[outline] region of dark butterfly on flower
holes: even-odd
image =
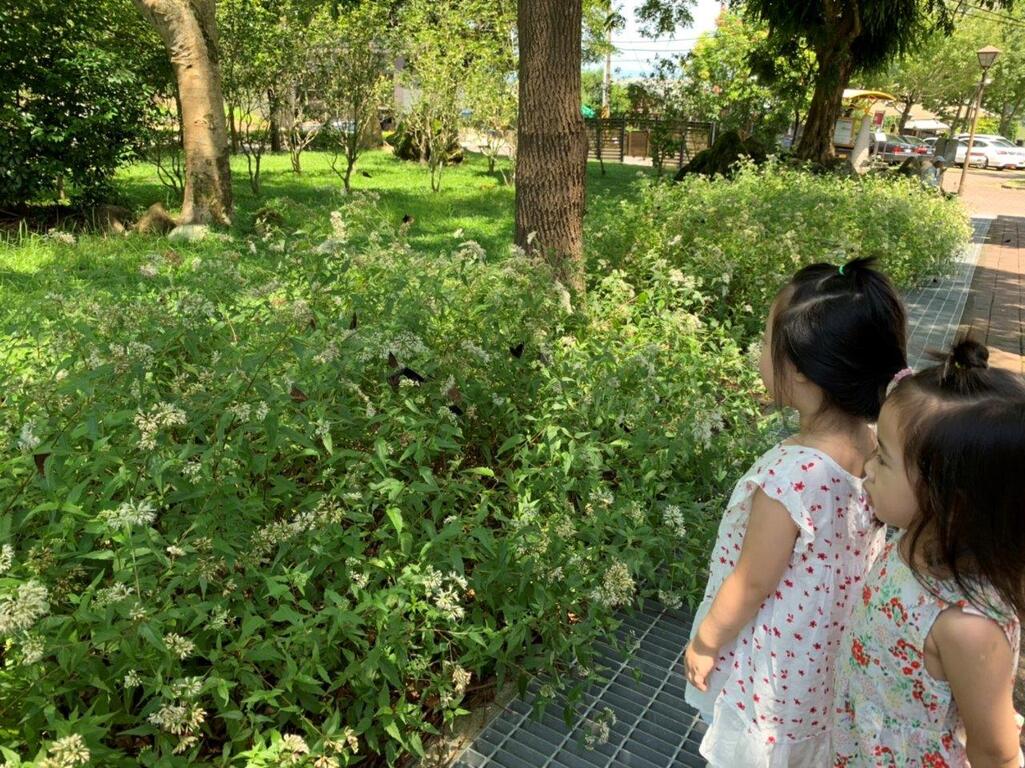
[[[299,403],[304,402],[308,400],[308,396],[297,386],[293,384],[290,390],[290,394],[291,398],[294,402]]]
[[[49,453],[38,453],[33,456],[38,473],[45,476],[45,463],[51,454]]]
[[[510,354],[515,358],[519,359],[521,358],[525,348],[525,342],[521,342],[516,345],[509,348]]]
[[[460,405],[462,402],[462,396],[457,386],[454,385],[448,389],[446,393],[451,402],[448,407],[451,412],[458,416],[462,416],[464,412]]]
[[[397,359],[393,352],[389,352],[388,357],[388,365],[394,372],[388,378],[388,382],[392,389],[398,389],[401,379],[404,377],[419,385],[427,380],[420,374],[407,366],[398,370],[399,364]]]

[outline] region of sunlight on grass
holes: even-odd
[[[326,237],[330,232],[330,213],[345,200],[340,179],[330,170],[330,153],[308,152],[302,156],[302,174],[293,174],[287,154],[265,157],[261,195],[251,192],[244,157],[232,157],[236,211],[229,239],[209,239],[201,242],[172,244],[161,236],[79,234],[73,246],[43,235],[14,233],[0,238],[0,328],[6,334],[31,322],[32,307],[52,292],[110,302],[131,293],[140,282],[139,267],[152,255],[172,248],[183,256],[207,258],[233,254],[243,269],[265,270],[262,257],[249,254],[245,240],[256,237],[255,224],[258,212],[270,210],[280,214],[284,233],[299,231]],[[486,159],[470,154],[462,164],[446,169],[440,193],[431,193],[426,167],[396,159],[389,151],[374,151],[361,158],[353,177],[353,190],[377,193],[382,217],[397,226],[407,215],[413,218],[407,238],[414,249],[444,257],[461,241],[476,240],[493,260],[504,258],[514,237],[515,188],[502,183],[500,173],[488,174]],[[173,212],[180,202],[159,184],[153,165],[136,164],[120,171],[117,184],[124,204],[139,214],[154,202],[162,202]],[[603,177],[596,163],[589,164],[588,189],[591,197],[634,198],[638,173],[649,174],[647,169],[609,164]]]

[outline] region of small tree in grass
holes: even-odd
[[[248,175],[251,188],[256,195],[260,192],[262,158],[269,145],[270,104],[267,96],[277,80],[282,65],[280,50],[275,44],[274,31],[276,21],[267,10],[265,4],[252,0],[224,0],[218,8],[218,22],[221,35],[221,57],[224,92],[233,142],[246,158]]]
[[[413,136],[421,157],[429,166],[432,190],[439,191],[443,170],[457,139],[463,107],[467,107],[472,115],[475,104],[475,85],[489,83],[487,90],[499,88],[498,82],[509,77],[512,65],[510,36],[514,23],[511,8],[485,0],[410,0],[404,12],[402,36],[408,66],[401,72],[405,83],[418,98],[403,118],[407,129]],[[485,111],[499,116],[505,108],[500,97],[484,98],[495,106],[494,112],[485,106]]]
[[[504,73],[488,72],[483,76],[478,76],[471,86],[473,104],[469,123],[479,137],[481,151],[487,159],[489,173],[495,173],[497,160],[503,153],[507,153],[512,157],[515,151],[515,130],[517,103],[516,91],[517,85]]]
[[[422,161],[428,163],[432,191],[439,191],[444,167],[449,158],[449,150],[458,131],[460,106],[459,101],[460,85],[465,74],[465,38],[458,32],[462,19],[458,0],[442,0],[436,3],[426,0],[412,0],[405,13],[403,34],[406,39],[406,49],[409,65],[401,73],[411,91],[419,94],[416,102],[403,118],[407,129],[412,135]]]
[[[322,96],[325,90],[324,77],[326,70],[319,58],[320,53],[314,42],[324,34],[322,27],[329,16],[313,12],[301,0],[291,0],[283,3],[274,32],[274,45],[278,52],[277,86],[270,88],[272,113],[279,120],[294,174],[301,174],[301,155],[312,145],[327,122],[327,114]]]
[[[350,190],[351,175],[374,121],[378,119],[379,111],[387,100],[390,83],[387,73],[389,41],[387,37],[387,16],[378,5],[360,4],[339,9],[337,17],[332,19],[327,9],[320,12],[316,26],[318,37],[315,47],[320,74],[318,80],[324,87],[322,94],[325,114],[329,122],[329,129],[336,137],[331,167],[342,180],[346,191]]]

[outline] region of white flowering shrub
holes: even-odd
[[[543,267],[516,252],[496,258],[467,243],[441,255],[412,252],[402,232],[381,223],[372,198],[354,196],[334,222],[330,249],[313,236],[269,229],[263,239],[200,261],[175,251],[152,257],[153,274],[131,274],[137,285],[116,295],[55,296],[0,358],[4,386],[0,439],[0,750],[11,765],[185,766],[197,764],[338,767],[368,759],[392,765],[465,710],[465,698],[500,681],[546,670],[556,686],[582,685],[577,669],[590,667],[589,640],[608,629],[615,610],[650,595],[677,604],[700,594],[704,559],[724,484],[749,461],[760,440],[754,368],[713,315],[717,302],[677,276],[668,260],[650,258],[642,290],[617,271],[599,277],[584,306],[572,307]]]
[[[914,178],[869,175],[860,179],[818,174],[770,162],[762,167],[746,166],[731,180],[689,174],[681,182],[653,181],[636,202],[596,199],[591,205],[588,247],[592,272],[605,272],[610,266],[626,270],[633,282],[643,284],[650,259],[664,258],[700,290],[717,299],[709,308],[713,316],[732,325],[744,338],[759,333],[776,290],[802,266],[818,262],[842,263],[849,258],[873,256],[901,288],[909,288],[947,269],[971,233],[967,217],[959,204],[924,189]]]

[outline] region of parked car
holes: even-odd
[[[967,149],[967,141],[958,140],[954,164],[963,166]],[[973,146],[971,165],[984,167],[986,162],[986,155],[980,150]],[[935,148],[938,137],[929,137],[923,141],[930,149],[930,153],[935,154]]]
[[[932,155],[932,148],[926,141],[918,137],[901,135],[899,138],[901,139],[912,148],[913,152],[918,155]]]
[[[878,131],[875,135],[874,155],[888,163],[899,163],[915,155],[913,148],[899,136]]]
[[[973,156],[977,153],[984,155],[986,159],[982,166],[1000,170],[1025,168],[1025,148],[1018,147],[1002,136],[986,135],[976,135],[973,145]],[[969,136],[961,134],[958,139],[967,142]]]
[[[986,163],[986,155],[977,148],[973,146],[970,164],[976,166],[985,167]],[[967,141],[958,141],[957,151],[955,157],[955,164],[960,165],[964,164],[967,151]]]

